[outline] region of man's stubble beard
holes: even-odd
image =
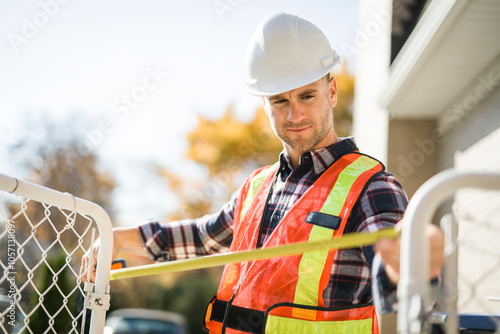
[[[278,138],[289,148],[295,151],[304,152],[310,151],[320,143],[327,135],[333,125],[333,112],[332,108],[328,107],[322,118],[320,120],[320,124],[315,124],[308,121],[296,124],[285,123],[279,131],[277,131],[276,124],[272,124],[273,129]],[[294,139],[290,138],[286,133],[287,132],[286,128],[294,127],[299,128],[303,127],[313,125],[314,133],[309,139],[299,137]]]

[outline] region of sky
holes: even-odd
[[[352,70],[357,60],[351,55],[344,55],[338,46],[352,44],[357,30],[357,1],[349,0],[181,0],[174,1],[44,0],[30,1],[0,1],[0,118],[0,132],[2,136],[0,143],[0,173],[25,178],[7,151],[8,144],[20,136],[36,141],[36,134],[26,125],[47,118],[72,121],[71,131],[76,131],[85,138],[85,145],[100,157],[103,167],[114,175],[118,184],[113,197],[121,225],[127,225],[164,214],[175,207],[175,199],[155,176],[150,167],[154,163],[180,173],[193,174],[200,173],[200,169],[185,159],[186,134],[196,126],[198,115],[214,119],[219,118],[232,103],[237,114],[243,121],[250,120],[261,101],[245,92],[245,53],[248,41],[259,22],[268,15],[283,11],[303,17],[319,26]]]

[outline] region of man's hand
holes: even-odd
[[[101,240],[97,239],[92,247],[82,258],[79,275],[80,275],[82,282],[87,282],[87,278],[91,282],[95,282],[95,275],[97,260],[97,256],[100,246],[100,241]],[[89,269],[89,266],[91,266],[90,273],[87,273]]]
[[[375,246],[375,251],[380,255],[385,267],[386,272],[390,280],[396,285],[399,281],[400,257],[400,250],[401,238],[399,237],[395,239],[391,239],[385,238],[378,241]],[[437,226],[430,224],[426,229],[426,233],[429,241],[430,251],[430,279],[437,277],[445,261],[444,252],[444,236],[441,230]],[[402,222],[401,222],[396,225],[396,229],[402,229]]]
[[[82,257],[82,261],[79,274],[81,278],[82,282],[87,282],[87,276],[90,282],[95,282],[95,276],[98,257],[101,242],[98,238],[94,243],[92,247],[89,252],[88,252]],[[112,259],[115,259],[117,255],[119,249],[116,244],[116,239],[115,238],[113,250]],[[90,275],[86,274],[90,265]]]
[[[426,231],[429,240],[430,250],[430,274],[431,278],[437,277],[441,270],[444,264],[446,259],[444,255],[444,250],[445,246],[444,235],[442,231],[438,227],[434,225],[429,225]]]
[[[112,259],[116,259],[119,251],[122,250],[134,253],[143,256],[147,256],[143,248],[137,227],[132,227],[128,228],[113,228],[113,250]],[[87,271],[90,265],[90,273],[89,278],[90,282],[95,282],[95,278],[96,266],[101,243],[101,239],[95,240],[95,242],[90,251],[83,256],[80,271],[80,277],[83,282],[87,282]],[[108,266],[112,266],[110,262]]]

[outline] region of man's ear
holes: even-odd
[[[332,108],[336,106],[337,102],[337,97],[338,91],[337,86],[336,79],[333,75],[330,79],[328,86],[328,92],[329,96],[330,104]]]

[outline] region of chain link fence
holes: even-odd
[[[500,315],[500,195],[500,191],[482,191],[475,189],[465,189],[457,192],[453,209],[453,213],[458,224],[458,235],[457,239],[458,253],[458,302],[457,309],[459,313],[479,314],[492,315],[491,319],[496,324],[496,328],[500,331],[500,320],[493,315]]]
[[[84,290],[79,270],[81,258],[92,243],[98,229],[104,226],[109,239],[111,228],[107,215],[96,205],[66,194],[0,175],[0,267],[2,271],[0,278],[0,333],[85,333],[92,326],[91,333],[102,333],[105,313],[107,305],[103,305],[92,316],[92,325],[88,319],[85,304],[93,305],[92,298],[102,298],[108,290],[109,274],[109,267],[96,280],[95,290],[91,287]],[[112,241],[107,243],[112,246]]]

